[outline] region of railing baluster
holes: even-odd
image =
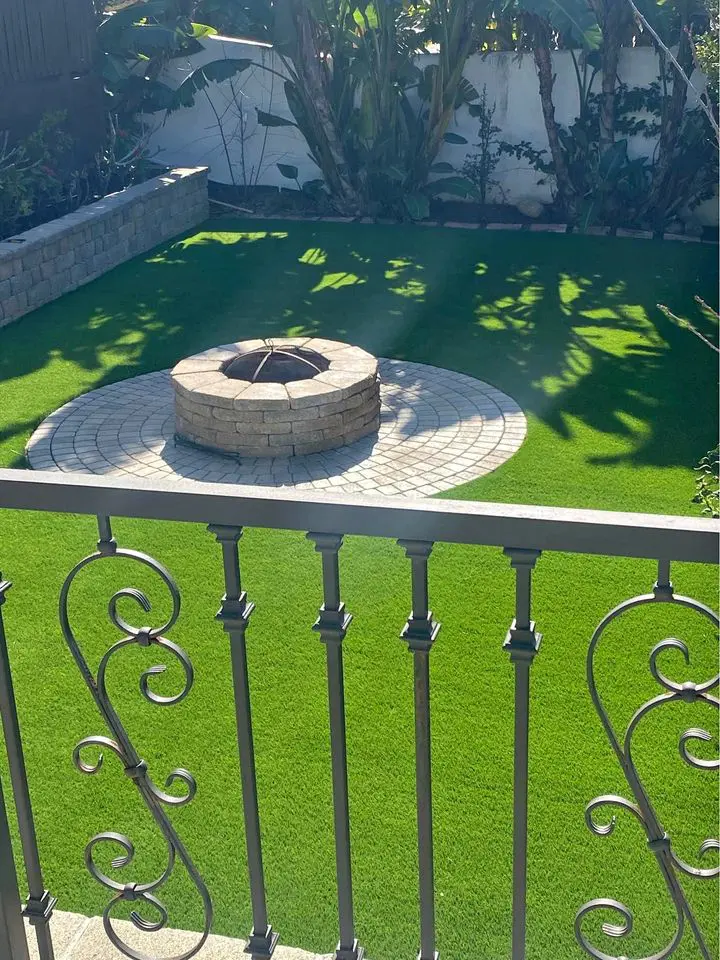
[[[22,909],[12,848],[7,813],[5,805],[1,779],[0,782],[0,957],[12,960],[29,960],[28,949],[22,917]]]
[[[516,612],[504,644],[515,670],[514,717],[514,800],[513,823],[513,879],[512,960],[524,960],[526,947],[527,834],[528,824],[528,771],[530,668],[539,648],[542,635],[535,631],[535,624],[531,619],[531,583],[532,571],[540,554],[539,550],[507,548],[503,551],[510,559],[512,568],[516,571]]]
[[[8,759],[9,769],[29,890],[27,902],[23,912],[35,929],[40,960],[53,960],[54,954],[49,923],[56,901],[44,886],[28,784],[6,639],[1,608],[10,583],[0,577],[0,711]]]
[[[307,537],[315,542],[315,548],[322,556],[324,601],[313,629],[318,632],[326,648],[333,796],[335,843],[340,939],[335,952],[335,960],[362,960],[364,951],[355,937],[353,906],[347,765],[343,661],[342,644],[352,617],[345,612],[344,604],[340,599],[338,553],[343,541],[343,536],[310,532]]]
[[[440,630],[440,624],[434,621],[428,603],[428,560],[434,544],[424,541],[399,540],[411,562],[412,592],[412,611],[401,634],[413,655],[414,667],[414,689],[417,811],[419,873],[420,927],[420,949],[417,960],[437,960],[438,954],[435,948],[435,920],[431,770],[429,652]]]
[[[223,556],[225,591],[217,617],[229,637],[235,700],[237,733],[240,767],[253,926],[245,952],[258,959],[272,957],[278,937],[268,922],[259,817],[245,634],[249,619],[255,604],[248,601],[246,592],[242,590],[238,546],[243,529],[237,526],[211,525],[207,527],[221,545]]]

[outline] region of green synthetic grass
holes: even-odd
[[[599,238],[358,225],[224,221],[130,263],[0,332],[0,464],[23,467],[23,446],[36,423],[66,400],[102,384],[171,365],[196,350],[242,337],[306,333],[349,340],[382,355],[432,363],[483,378],[514,396],[528,415],[529,433],[522,449],[496,473],[451,492],[461,498],[687,514],[694,513],[692,464],[716,441],[714,357],[692,335],[673,326],[654,308],[658,300],[687,313],[694,294],[716,297],[716,251],[711,247]],[[611,941],[589,923],[588,931],[607,952],[635,956],[658,950],[673,934],[674,912],[636,822],[622,813],[612,837],[595,838],[583,824],[583,807],[598,793],[628,793],[592,708],[585,684],[585,651],[595,623],[616,603],[653,585],[653,563],[545,554],[535,574],[534,615],[545,639],[533,669],[530,781],[529,959],[578,958],[572,930],[576,908],[594,896],[623,899],[635,913],[635,932],[625,941]],[[512,615],[513,577],[501,551],[437,545],[430,562],[432,607],[444,626],[431,656],[438,941],[444,960],[508,958],[511,920],[512,672],[501,644]],[[324,650],[311,628],[321,596],[319,560],[310,543],[296,534],[248,529],[241,544],[244,582],[257,607],[248,634],[260,801],[270,918],[284,942],[329,952],[337,940]],[[97,539],[92,519],[0,512],[0,568],[13,582],[5,614],[47,883],[64,909],[101,913],[107,893],[85,874],[81,852],[89,836],[104,830],[126,831],[137,844],[136,861],[119,876],[145,882],[162,864],[162,844],[112,755],[96,777],[83,777],[70,766],[71,749],[82,736],[106,732],[61,638],[55,609],[62,579]],[[357,928],[373,960],[414,957],[418,943],[411,660],[398,635],[410,607],[407,561],[393,542],[352,537],[341,553],[342,594],[355,617],[345,642],[348,748]],[[223,587],[219,548],[199,526],[117,520],[113,527],[121,545],[145,550],[170,567],[184,596],[180,620],[169,636],[187,650],[196,668],[196,684],[187,700],[164,711],[141,700],[137,678],[158,656],[135,648],[118,655],[109,677],[117,709],[159,785],[172,767],[187,766],[198,779],[198,795],[171,816],[210,887],[216,908],[215,932],[244,936],[250,925],[227,641],[213,618]],[[678,756],[678,735],[691,725],[715,729],[708,709],[685,705],[656,712],[637,734],[636,756],[653,801],[681,856],[696,863],[699,843],[716,829],[716,781],[712,772],[689,769]],[[678,680],[707,678],[716,663],[710,630],[688,612],[663,607],[633,612],[610,629],[597,659],[601,688],[619,728],[656,688],[646,662],[652,644],[670,635],[688,639],[691,665],[668,653],[664,670]],[[79,583],[70,609],[78,636],[92,665],[117,635],[106,619],[107,600],[115,588],[145,587],[154,603],[150,615],[125,607],[126,617],[159,623],[168,601],[152,580],[125,560],[96,564]],[[199,921],[198,900],[180,866],[166,894],[172,926],[194,928]],[[672,571],[679,591],[716,604],[715,571],[684,563]],[[715,881],[690,881],[685,886],[717,952]],[[178,688],[179,671],[173,666],[153,687],[166,693]],[[689,937],[675,956],[699,957]]]

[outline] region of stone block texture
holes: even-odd
[[[207,168],[176,169],[135,186],[131,187],[0,243],[0,327],[8,324],[48,302],[98,277],[119,264],[201,223],[208,218]]]
[[[377,359],[361,349],[341,342],[307,338],[275,338],[271,341],[244,341],[215,348],[182,361],[173,370],[171,376],[175,399],[175,438],[213,451],[243,457],[273,457],[307,455],[344,446],[372,433],[377,433],[380,425],[380,384]],[[265,343],[281,347],[305,347],[318,353],[328,361],[328,367],[311,378],[286,383],[255,383],[226,377],[224,369],[233,358],[258,348]]]

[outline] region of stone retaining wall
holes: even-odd
[[[48,302],[100,276],[117,265],[202,222],[208,218],[207,167],[177,169],[83,207],[74,212],[0,243],[0,328]]]

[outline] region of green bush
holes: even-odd
[[[113,117],[108,115],[107,136],[101,149],[91,161],[79,167],[74,162],[73,139],[65,129],[66,112],[44,114],[36,131],[27,138],[12,145],[8,134],[0,132],[0,239],[63,215],[133,183],[140,182],[159,169],[146,160],[144,142],[131,121],[126,128],[119,128]]]
[[[701,504],[703,508],[702,512],[714,518],[720,518],[720,447],[717,446],[703,457],[695,469],[698,474],[696,478],[696,494],[692,502]]]
[[[707,79],[707,91],[711,102],[717,105],[719,90],[720,60],[720,38],[718,32],[720,25],[719,5],[718,0],[710,0],[706,5],[709,16],[709,31],[698,38],[695,43],[695,54],[698,66],[702,69]]]
[[[37,130],[30,137],[10,147],[8,132],[3,133],[0,145],[0,237],[12,234],[25,219],[31,218],[37,209],[55,204],[61,200],[63,192],[63,181],[72,145],[72,139],[62,128],[65,118],[64,111],[44,115]]]

